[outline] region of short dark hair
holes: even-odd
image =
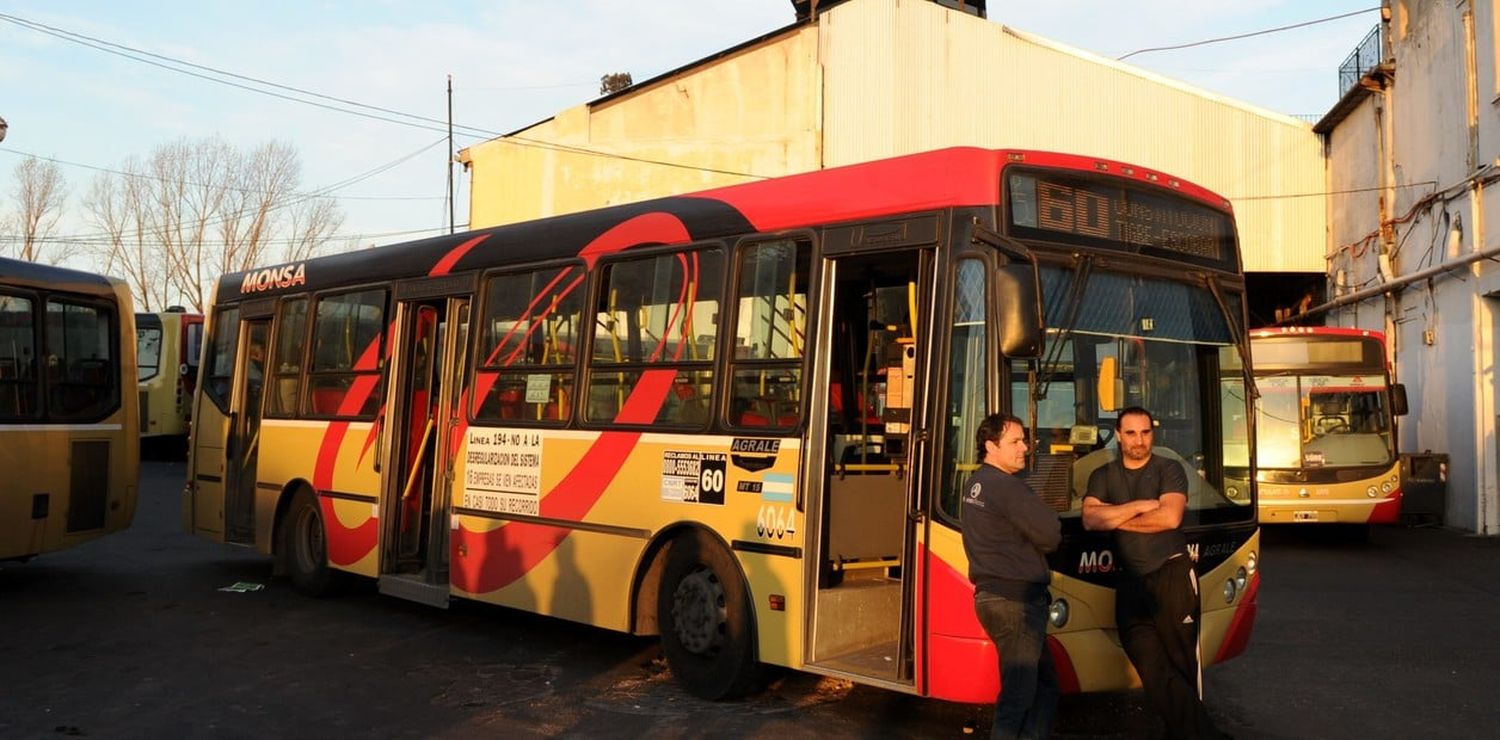
[[[1131,406],[1120,410],[1117,416],[1115,426],[1117,431],[1121,429],[1123,420],[1126,416],[1133,415],[1141,415],[1145,416],[1152,427],[1154,428],[1156,424],[1154,417],[1148,410],[1140,406]]]
[[[1016,416],[1004,413],[997,413],[986,416],[980,423],[976,431],[976,449],[980,462],[984,459],[986,451],[985,442],[998,442],[1007,424],[1014,424],[1025,430],[1025,423]]]

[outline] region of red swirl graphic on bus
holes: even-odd
[[[453,536],[452,581],[472,593],[487,593],[512,583],[553,552],[567,535],[568,529],[530,523],[511,523],[490,532],[473,532],[460,527]],[[602,432],[584,456],[591,464],[575,469],[542,498],[540,516],[574,521],[587,515],[623,465],[639,439],[639,432]],[[599,256],[642,245],[685,243],[692,237],[680,219],[672,214],[657,212],[638,215],[603,232],[578,252],[590,268]],[[345,526],[332,512],[332,501],[323,500],[329,562],[342,566],[355,564],[375,549],[378,539],[378,519],[373,515],[356,527]],[[646,370],[616,417],[617,423],[644,424],[653,421],[674,381],[674,370]],[[350,425],[346,420],[330,423],[319,447],[313,485],[320,491],[332,490],[338,454]],[[378,386],[380,375],[359,376],[338,407],[339,415],[358,414]],[[446,275],[466,255],[489,236],[481,235],[457,245],[434,266],[429,276]],[[356,364],[357,371],[377,368],[378,340],[365,350]],[[472,393],[466,390],[465,398],[484,398],[496,380],[495,374],[481,375]],[[455,428],[455,439],[462,439],[467,427],[466,413]],[[379,418],[364,445],[365,451],[380,428]],[[569,292],[581,283],[581,275],[563,289]],[[458,557],[460,545],[470,557]],[[387,327],[386,336],[394,335],[394,325]],[[503,557],[499,553],[514,553],[514,557]]]

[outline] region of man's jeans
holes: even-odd
[[[1054,664],[1045,644],[1048,597],[1045,592],[1022,601],[980,591],[975,594],[976,616],[999,652],[1000,683],[991,738],[1046,738],[1050,735],[1059,693]]]

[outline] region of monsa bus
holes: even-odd
[[[0,474],[0,560],[19,560],[70,547],[128,527],[135,513],[139,459],[135,383],[135,346],[126,339],[134,333],[131,296],[124,282],[83,272],[0,258]]]
[[[175,436],[186,437],[191,419],[192,400],[196,387],[203,328],[203,315],[186,312],[182,307],[173,307],[164,312],[136,314],[140,432],[142,438]]]
[[[661,639],[670,667],[691,693],[717,699],[753,689],[760,664],[780,665],[951,701],[992,702],[998,687],[995,653],[974,615],[959,522],[961,485],[976,466],[974,431],[986,413],[1012,409],[1032,420],[1039,449],[1034,482],[1066,519],[1067,543],[1056,559],[1050,645],[1068,692],[1122,689],[1137,682],[1114,632],[1111,540],[1081,528],[1079,491],[1090,465],[1107,456],[1115,409],[1145,402],[1162,422],[1160,441],[1194,472],[1188,525],[1202,578],[1205,663],[1230,657],[1244,648],[1256,611],[1258,534],[1252,495],[1225,497],[1223,449],[1246,445],[1245,378],[1231,358],[1246,350],[1239,255],[1228,203],[1191,184],[1125,164],[1062,154],[956,148],[230,274],[217,285],[194,421],[184,526],[208,538],[255,547],[304,592],[321,593],[348,572],[377,579],[383,592],[441,606],[458,596]]]
[[[1391,381],[1383,333],[1360,329],[1328,327],[1287,327],[1252,330],[1251,338],[1254,372],[1261,395],[1256,410],[1256,475],[1259,481],[1259,519],[1261,523],[1332,523],[1362,525],[1396,523],[1400,516],[1402,494],[1394,418],[1408,412],[1405,386]]]

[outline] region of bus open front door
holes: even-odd
[[[397,356],[393,367],[392,388],[386,411],[389,450],[383,482],[380,592],[438,606],[447,606],[449,596],[448,539],[448,508],[451,470],[450,435],[457,417],[469,306],[469,298],[428,298],[401,302],[397,320]]]
[[[914,550],[921,518],[910,516],[918,479],[920,448],[913,433],[914,399],[919,398],[922,313],[931,293],[932,251],[913,249],[868,256],[840,258],[827,263],[835,273],[832,298],[833,324],[825,347],[829,357],[828,396],[814,401],[828,404],[826,429],[813,431],[811,449],[826,449],[826,471],[819,508],[818,571],[807,664],[812,669],[907,691],[914,690]]]
[[[241,321],[242,335],[240,347],[245,360],[235,366],[244,369],[233,381],[235,390],[231,398],[228,437],[224,450],[226,463],[224,469],[224,541],[250,545],[256,543],[257,485],[265,364],[270,334],[270,321],[267,317]]]

